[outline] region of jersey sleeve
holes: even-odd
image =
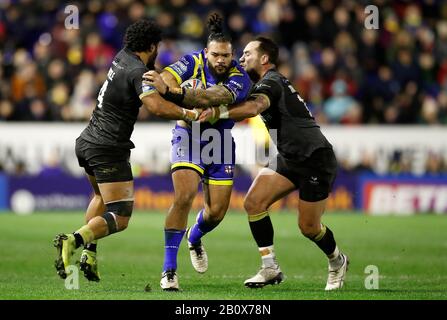
[[[229,78],[222,84],[225,88],[229,90],[233,97],[233,103],[238,103],[244,101],[247,97],[250,90],[251,84],[250,80],[247,74],[239,73],[233,74],[235,75],[230,74]]]
[[[272,101],[276,101],[280,99],[281,95],[281,85],[276,82],[270,79],[261,79],[254,87],[251,93],[250,97],[255,97],[259,95],[263,95],[267,97],[271,105]]]
[[[155,87],[148,85],[147,85],[142,82],[143,80],[143,75],[147,70],[143,68],[138,68],[130,72],[128,81],[129,80],[130,84],[135,90],[140,99],[153,93],[157,92]]]
[[[175,78],[177,82],[179,85],[185,81],[193,76],[195,67],[196,67],[196,61],[193,56],[194,55],[189,54],[184,56],[176,62],[166,67],[165,66],[165,70],[172,74]]]

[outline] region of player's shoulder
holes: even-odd
[[[287,86],[288,80],[281,74],[276,70],[274,69],[270,69],[272,70],[268,70],[266,74],[261,78],[257,84],[257,86],[261,85],[269,85],[267,86],[278,88],[282,87]]]
[[[148,70],[147,68],[141,60],[131,52],[130,51],[126,49],[122,49],[116,56],[112,63],[114,67],[123,71],[124,73],[129,74],[135,73],[138,71],[143,73]]]
[[[205,55],[203,51],[203,50],[199,51],[194,51],[186,54],[178,61],[191,62],[197,63],[199,64],[203,64],[205,60]]]
[[[179,58],[178,60],[165,67],[164,69],[168,71],[177,75],[182,75],[188,71],[189,70],[191,71],[195,69],[197,65],[204,64],[203,60],[204,61],[200,51],[196,52],[197,51],[189,53],[188,53]]]
[[[281,83],[285,80],[285,77],[281,74],[275,69],[271,69],[269,70],[268,70],[262,79],[262,80],[266,80],[273,81]]]

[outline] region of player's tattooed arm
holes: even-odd
[[[221,85],[213,86],[207,89],[191,89],[181,88],[174,77],[168,72],[163,72],[161,75],[154,71],[148,71],[143,76],[143,83],[155,87],[158,92],[164,97],[173,102],[187,106],[192,107],[204,108],[224,104],[230,104],[234,102],[234,97],[230,90]]]
[[[224,104],[230,104],[234,102],[234,98],[232,93],[225,87],[221,85],[216,85],[206,89],[185,89],[185,92],[183,102],[186,105],[199,107],[204,108]]]
[[[229,107],[224,106],[209,108],[202,112],[199,118],[200,122],[205,122],[210,120],[219,119],[224,119],[229,118],[238,121],[253,117],[261,113],[267,109],[270,105],[270,100],[268,96],[264,94],[252,94],[249,99],[244,102],[237,104],[233,105]]]

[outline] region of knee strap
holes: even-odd
[[[106,221],[108,228],[108,233],[109,235],[117,232],[117,224],[114,215],[114,213],[108,212],[106,212],[106,213],[102,215],[103,219]]]
[[[107,212],[102,216],[106,222],[108,227],[109,234],[117,233],[118,229],[117,223],[115,217],[116,215],[124,217],[130,217],[132,213],[133,209],[133,201],[116,201],[118,202],[107,203],[106,208]]]
[[[117,215],[125,217],[130,217],[132,214],[134,201],[117,201],[115,202],[110,202],[106,204],[106,206],[107,212],[111,212]]]

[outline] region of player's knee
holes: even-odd
[[[254,198],[256,197],[247,196],[244,200],[244,208],[248,214],[254,214],[262,212],[267,210],[267,206],[259,199]]]
[[[214,225],[218,225],[223,219],[225,215],[226,211],[225,208],[219,207],[217,208],[212,208],[210,213],[208,215],[207,220],[210,224]]]
[[[112,234],[117,232],[122,231],[127,228],[133,209],[133,201],[119,201],[106,204],[106,212],[103,216],[104,220],[106,221],[109,233],[107,234]]]
[[[128,226],[129,220],[130,222],[130,217],[128,217],[116,216],[117,225],[117,229],[118,231],[122,231],[126,229]]]
[[[299,228],[302,234],[306,237],[310,239],[312,239],[319,234],[321,226],[320,223],[315,223],[301,222],[300,220],[299,224]]]
[[[193,192],[185,192],[187,193],[176,194],[175,197],[174,202],[174,206],[181,209],[185,209],[189,211],[189,210],[192,205],[193,201],[195,197],[195,193]]]

